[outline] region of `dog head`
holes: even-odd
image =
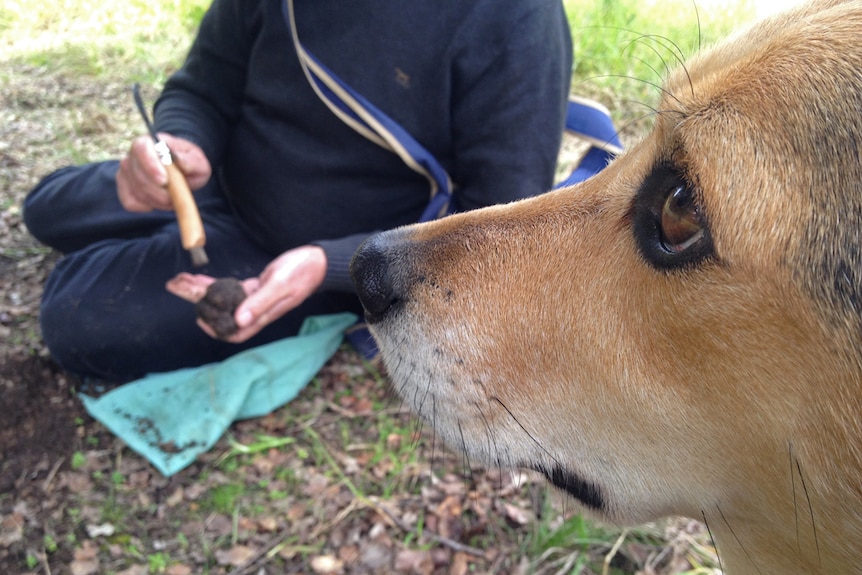
[[[388,370],[402,397],[448,441],[478,461],[536,469],[602,519],[630,523],[679,514],[706,520],[728,573],[848,573],[862,570],[862,423],[862,157],[862,1],[816,3],[761,23],[691,60],[668,77],[652,133],[597,176],[582,184],[531,199],[386,232],[369,239],[355,255],[351,270]]]

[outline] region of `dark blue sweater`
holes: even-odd
[[[440,161],[455,183],[455,209],[466,210],[538,194],[550,188],[562,132],[571,71],[571,40],[560,0],[296,0],[296,18],[300,42],[332,71],[405,128]],[[274,255],[309,242],[324,246],[330,266],[322,289],[353,290],[347,273],[349,259],[361,241],[372,232],[416,221],[429,198],[428,182],[405,166],[396,155],[365,139],[339,120],[315,95],[301,70],[283,14],[282,0],[214,0],[182,69],[169,79],[155,109],[157,129],[187,138],[203,147],[236,213],[251,236]]]

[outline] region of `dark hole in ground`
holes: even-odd
[[[0,366],[0,516],[9,522],[22,521],[21,513],[29,516],[27,521],[39,524],[53,511],[50,493],[57,482],[51,480],[61,471],[69,468],[71,455],[81,443],[76,432],[83,418],[89,419],[80,402],[73,395],[70,378],[50,360],[36,355],[6,359]],[[33,537],[44,536],[28,531],[29,536],[0,547],[0,573],[19,573],[34,542]],[[62,564],[70,559],[65,552],[54,558]],[[8,534],[10,525],[3,525],[3,533]],[[32,502],[41,502],[42,506],[34,506]]]

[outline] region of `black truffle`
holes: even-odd
[[[234,278],[222,278],[217,280],[209,286],[205,296],[194,305],[198,317],[212,327],[219,339],[225,339],[235,333],[238,329],[234,317],[235,311],[246,297],[245,292],[240,281]]]

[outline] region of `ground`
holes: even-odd
[[[221,442],[186,469],[167,479],[86,413],[78,396],[80,380],[54,364],[39,336],[38,303],[44,280],[58,256],[29,237],[21,218],[21,200],[39,177],[65,164],[120,155],[140,128],[128,86],[14,64],[0,79],[0,387],[0,573],[88,574],[199,573],[575,573],[680,573],[713,557],[701,525],[681,520],[625,532],[597,527],[578,518],[576,510],[532,475],[517,471],[480,469],[449,452],[391,396],[385,375],[344,346],[298,398],[269,416],[234,424]]]

